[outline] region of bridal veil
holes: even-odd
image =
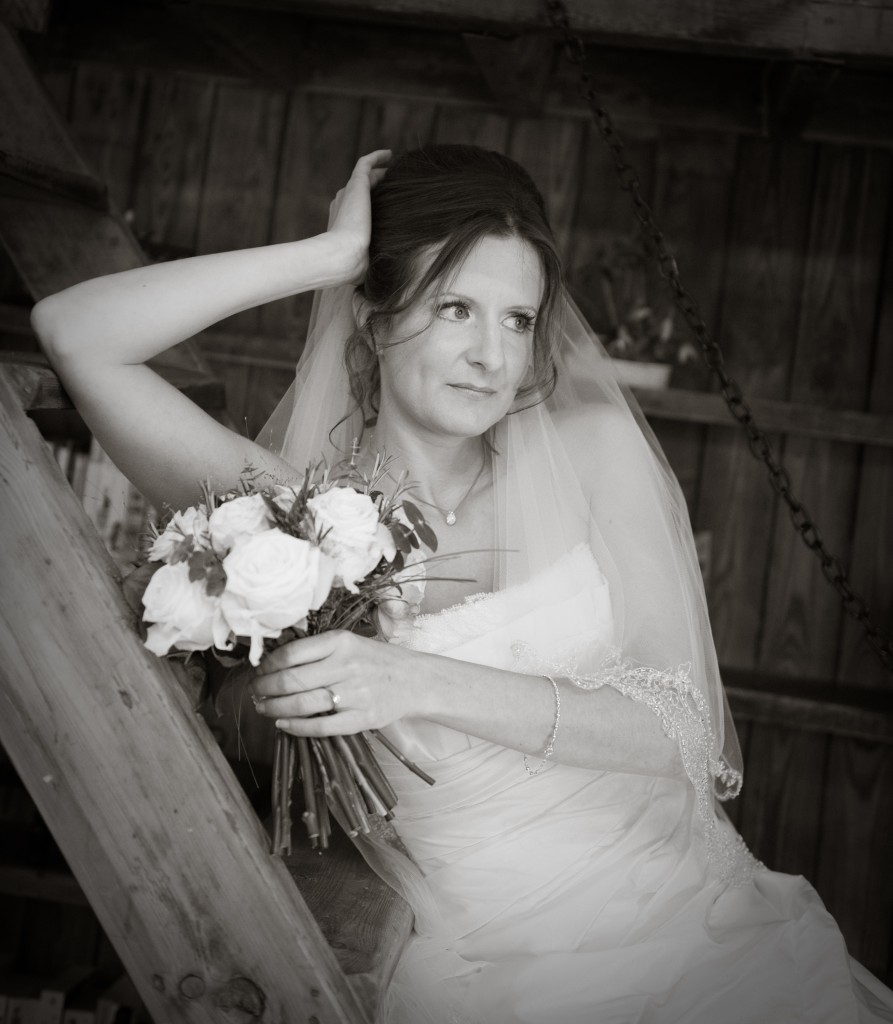
[[[481,590],[501,591],[509,601],[513,593],[583,544],[588,545],[608,585],[613,611],[613,637],[609,646],[568,645],[559,659],[543,660],[540,653],[522,642],[516,646],[517,670],[560,676],[588,689],[607,685],[648,706],[679,745],[682,763],[695,791],[696,813],[708,860],[731,882],[753,862],[732,829],[717,828],[715,801],[736,796],[741,786],[741,756],[719,675],[699,566],[684,498],[673,473],[631,393],[618,382],[611,359],[563,288],[550,347],[557,374],[554,390],[548,396],[528,396],[491,431],[490,444],[495,495],[494,548],[497,552],[495,579],[481,582]],[[256,440],[300,470],[324,456],[331,464],[350,454],[354,439],[363,437],[365,416],[351,396],[344,344],[356,329],[352,286],[344,285],[316,293],[308,336],[291,386]],[[407,897],[416,914],[416,930],[436,943],[438,910],[419,872],[384,830],[381,835],[358,838],[365,856],[381,875]],[[627,770],[638,772],[633,753]]]

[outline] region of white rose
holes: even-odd
[[[206,592],[203,580],[190,581],[188,561],[175,564],[162,566],[151,578],[142,599],[144,607],[143,620],[153,623],[149,628],[145,646],[156,655],[163,656],[174,646],[184,651],[203,650],[212,646],[225,647],[228,630],[220,615],[220,598],[210,597]]]
[[[322,549],[335,561],[335,575],[342,585],[352,592],[357,593],[356,583],[366,577],[378,564],[383,556],[390,561],[394,558],[395,548],[389,531],[379,520],[377,507],[371,498],[348,487],[335,487],[308,499],[307,503],[312,513]]]
[[[263,653],[263,638],[277,638],[282,630],[291,626],[304,625],[308,611],[318,609],[328,596],[334,575],[334,565],[316,546],[276,529],[257,534],[240,544],[222,561],[227,580],[221,600],[221,611],[230,629],[238,636],[250,638],[249,662],[256,667]]]
[[[204,550],[210,548],[210,539],[208,531],[208,518],[204,506],[193,506],[175,513],[163,531],[155,538],[148,552],[149,561],[161,561],[168,562],[184,539],[191,536],[196,550]]]
[[[235,498],[220,505],[210,515],[209,526],[212,545],[219,554],[224,555],[236,545],[261,532],[273,528],[274,522],[264,499],[259,494]]]

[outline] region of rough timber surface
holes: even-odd
[[[51,455],[4,380],[0,380],[0,472],[3,478],[2,619],[4,713],[0,717],[0,739],[55,836],[156,1021],[236,1022],[248,1006],[256,1019],[291,1020],[296,1006],[322,1022],[357,1024],[370,1018],[280,861],[268,854],[267,837],[204,724],[198,719],[171,668],[148,653],[138,638],[110,561]]]

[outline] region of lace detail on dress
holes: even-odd
[[[551,567],[527,580],[500,590],[478,592],[438,611],[403,617],[395,625],[387,637],[402,646],[431,653],[440,653],[499,629],[509,629],[520,615],[527,614],[542,605],[548,606],[585,596],[593,613],[583,629],[611,634],[611,611],[607,583],[588,545],[582,543],[577,545]]]
[[[703,825],[707,858],[714,864],[724,881],[736,886],[748,882],[759,864],[737,832],[718,821],[713,804],[714,780],[719,779],[724,785],[726,798],[737,793],[741,784],[741,773],[731,769],[724,760],[717,760],[712,753],[716,746],[707,703],[703,693],[691,683],[691,665],[685,663],[670,671],[637,664],[624,656],[617,648],[611,648],[595,674],[580,674],[575,656],[558,662],[544,662],[527,642],[516,642],[511,647],[516,659],[532,667],[539,673],[564,678],[582,689],[595,690],[607,685],[629,698],[645,705],[658,717],[666,735],[677,741],[686,774],[694,787],[697,811]]]
[[[481,631],[483,623],[480,614],[482,607],[498,596],[498,592],[484,592],[467,596],[464,600],[436,612],[424,613],[398,621],[392,633],[392,640],[409,649],[419,649],[431,652],[436,652],[478,635]],[[490,625],[497,624],[501,614],[497,611],[493,621]]]

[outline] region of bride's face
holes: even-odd
[[[507,414],[532,362],[534,325],[543,289],[543,276],[538,256],[529,244],[519,239],[487,236],[474,247],[446,289],[427,295],[395,320],[388,338],[380,353],[381,383],[380,417],[426,436],[478,437]]]

